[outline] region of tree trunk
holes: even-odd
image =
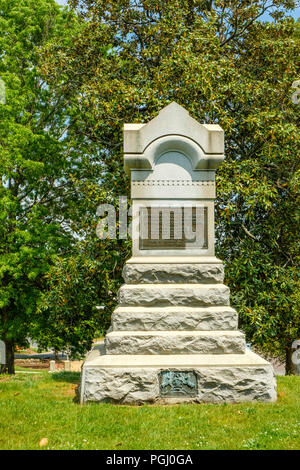
[[[285,363],[285,375],[294,375],[296,371],[295,370],[295,366],[293,363],[292,359],[292,355],[294,351],[291,347],[292,346],[290,346],[286,348]]]
[[[11,340],[2,339],[5,345],[5,364],[0,364],[0,373],[2,373],[15,374],[14,361],[14,342]]]

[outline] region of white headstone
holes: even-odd
[[[0,364],[5,364],[6,362],[6,349],[4,341],[0,340]]]

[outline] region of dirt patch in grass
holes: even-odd
[[[68,388],[65,388],[62,392],[63,395],[66,396],[71,396],[75,398],[77,394],[78,384],[70,384]]]
[[[24,348],[26,349],[18,348],[17,346],[16,351],[16,353],[19,354],[33,355],[37,354],[36,351],[33,350],[29,348]]]
[[[49,365],[49,360],[33,359],[15,359],[15,366],[24,367],[22,368],[39,369],[49,369],[50,363]]]
[[[49,370],[50,366],[50,360],[48,359],[43,359],[29,358],[27,359],[15,359],[15,366],[18,366],[24,368],[42,370]],[[64,369],[64,365],[63,361],[56,361],[55,365],[55,369],[59,371]]]
[[[0,382],[7,382],[9,380],[10,376],[6,375],[8,376],[0,376]]]

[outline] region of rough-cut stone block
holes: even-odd
[[[238,325],[238,314],[233,308],[226,306],[222,307],[206,307],[202,308],[192,307],[161,307],[157,308],[151,307],[119,307],[113,312],[112,319],[112,326],[114,331],[145,331],[150,330],[154,331],[173,330],[236,330]]]
[[[141,355],[158,354],[162,355],[167,354],[243,354],[245,351],[245,338],[243,333],[238,331],[229,331],[225,332],[221,331],[190,331],[176,331],[168,332],[164,331],[154,332],[113,332],[106,335],[105,342],[106,354],[122,355],[123,354],[132,355],[139,354]]]
[[[228,287],[222,284],[171,284],[167,285],[149,284],[124,284],[119,290],[119,304],[122,306],[155,306],[193,306],[197,307],[208,306],[229,306],[229,296],[230,292]]]
[[[184,283],[205,283],[209,284],[218,283],[222,283],[224,278],[224,269],[222,264],[157,264],[148,264],[125,264],[123,271],[123,277],[126,283],[131,284],[141,284],[145,283],[156,284],[163,283],[168,284],[173,283],[177,284]]]
[[[84,364],[80,389],[82,403],[91,401],[104,402],[111,402],[123,404],[155,403],[208,402],[216,403],[229,402],[235,403],[256,401],[263,402],[271,402],[276,401],[276,382],[272,367],[269,363],[248,350],[245,354],[238,355],[168,356],[104,356],[88,358]],[[160,396],[158,376],[164,370],[181,371],[194,371],[197,377],[198,385],[198,393],[196,397],[175,397],[170,398]]]

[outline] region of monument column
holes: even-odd
[[[82,367],[81,401],[110,401],[118,403],[138,403],[211,402],[274,401],[276,397],[276,384],[274,374],[270,364],[246,348],[244,334],[238,330],[238,314],[230,307],[229,290],[223,283],[223,263],[215,257],[214,242],[214,201],[216,196],[215,171],[224,159],[224,134],[219,125],[203,125],[194,120],[185,109],[173,102],[148,124],[124,124],[124,166],[131,179],[133,256],[125,263],[123,274],[125,284],[119,289],[119,304],[112,316],[111,330],[105,337],[105,349],[95,345]]]

